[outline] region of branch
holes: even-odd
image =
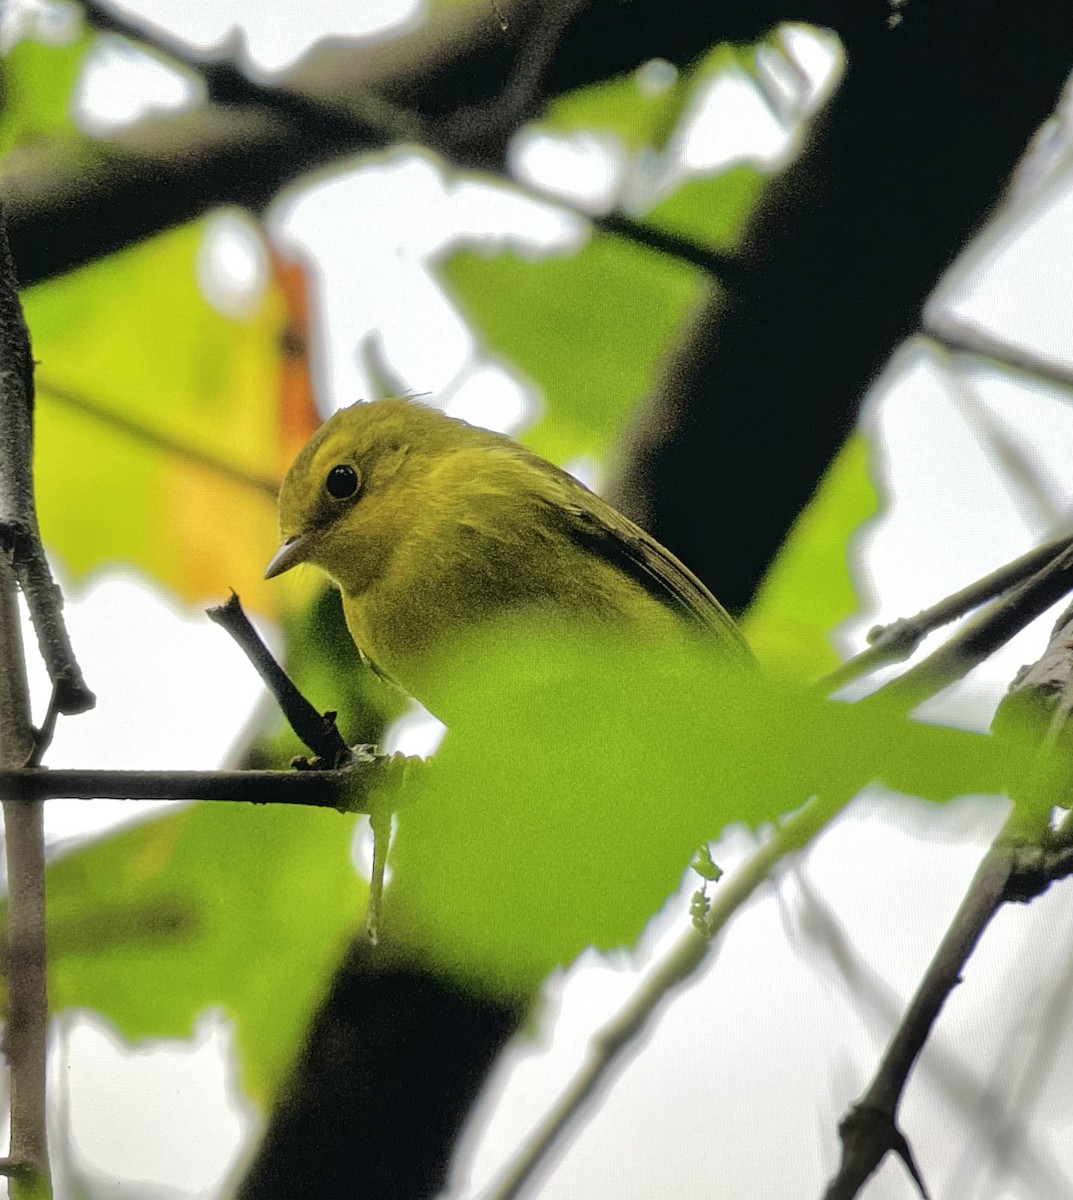
[[[1067,393],[1073,391],[1073,369],[1045,357],[1023,346],[1014,345],[984,330],[965,318],[944,314],[940,317],[933,316],[926,321],[923,332],[926,338],[955,358],[964,357],[985,361],[992,367],[1046,382]]]
[[[424,123],[414,113],[368,93],[362,99],[351,93],[348,105],[323,97],[317,100],[284,85],[275,87],[251,79],[229,62],[208,62],[191,54],[179,41],[128,24],[92,0],[82,0],[86,17],[94,27],[132,37],[174,58],[200,76],[210,99],[223,103],[265,107],[274,114],[306,128],[309,140],[329,145],[341,138],[355,140],[357,144],[421,143],[459,163],[502,173],[506,146],[514,129],[537,112],[542,98],[541,85],[561,39],[583,5],[583,0],[531,0],[525,8],[525,30],[511,74],[497,97],[479,107],[464,106],[439,119]],[[512,179],[512,184],[522,192],[565,208],[604,232],[700,268],[728,289],[742,286],[748,272],[739,259],[673,233],[663,231],[619,212],[592,217],[560,196]]]
[[[1073,545],[1073,535],[1065,534],[1009,563],[911,618],[900,618],[885,626],[876,626],[868,634],[869,648],[851,658],[819,681],[816,687],[830,694],[860,677],[887,665],[904,660],[912,655],[926,636],[994,598],[1010,591],[1013,587],[1030,579]]]
[[[200,74],[213,102],[188,112],[145,120],[128,133],[104,139],[65,138],[15,148],[4,160],[0,185],[9,209],[12,242],[23,279],[31,283],[58,274],[199,215],[214,205],[234,203],[259,212],[289,181],[343,156],[396,143],[423,144],[458,164],[502,173],[513,125],[541,96],[553,96],[631,70],[656,55],[685,68],[724,34],[705,14],[684,4],[670,21],[661,0],[636,0],[624,9],[618,0],[593,0],[583,10],[572,0],[554,6],[554,29],[543,33],[538,0],[501,0],[512,29],[506,36],[491,18],[492,10],[482,1],[438,10],[409,35],[377,41],[326,41],[311,50],[282,81],[272,84],[250,79],[231,63],[200,61],[178,42],[90,3],[89,20],[162,51]],[[761,34],[779,15],[750,14],[749,26]],[[696,246],[689,252],[714,266],[719,258]],[[631,237],[628,219],[615,232]]]
[[[875,1083],[840,1125],[844,1148],[843,1167],[824,1200],[850,1200],[889,1150],[902,1158],[924,1197],[928,1195],[908,1143],[894,1121],[897,1098],[948,993],[960,979],[960,971],[997,907],[1005,901],[1031,899],[1055,880],[1073,874],[1073,814],[1069,819],[1068,841],[1041,849],[1051,800],[1062,789],[1042,766],[1035,801],[1016,810],[985,859],[891,1046]],[[614,1070],[660,1010],[666,999],[707,961],[709,943],[692,933],[683,936],[617,1017],[593,1038],[587,1063],[484,1200],[513,1200],[554,1156],[572,1123],[612,1077]],[[1073,536],[1067,536],[1033,552],[921,614],[918,618],[889,627],[893,644],[921,636],[1018,582],[1024,583],[999,610],[987,613],[981,628],[956,641],[946,658],[968,660],[1017,621],[1026,622],[1051,604],[1068,586],[1065,575],[1073,558]],[[785,855],[806,845],[845,804],[813,800],[777,830],[774,836],[732,880],[720,884],[719,896],[704,920],[705,935],[713,939]],[[1051,646],[1064,648],[1067,678],[1073,674],[1073,622],[1056,627]],[[1026,673],[1017,685],[1021,691],[1037,686],[1036,677]],[[1034,814],[1037,824],[1026,838],[1026,813]],[[933,663],[932,681],[943,674]]]
[[[84,681],[61,616],[62,594],[53,582],[39,534],[32,480],[32,423],[34,398],[33,367],[29,335],[24,321],[2,212],[0,216],[0,551],[8,556],[19,585],[24,594],[53,688],[53,701],[58,713],[74,714],[89,710],[96,700]]]
[[[904,1135],[896,1124],[897,1107],[909,1073],[926,1041],[948,995],[960,981],[962,969],[992,917],[1002,903],[1017,860],[1018,851],[1003,832],[982,861],[960,909],[947,932],[893,1038],[870,1087],[854,1105],[839,1126],[843,1157],[838,1171],[824,1192],[824,1200],[851,1200],[890,1150],[900,1155],[913,1176],[923,1197],[928,1197]]]
[[[160,771],[23,768],[0,770],[0,791],[12,800],[24,803],[47,798],[150,800],[189,800],[298,805],[335,808],[342,812],[373,813],[377,805],[365,803],[373,790],[401,775],[410,760],[401,757],[360,753],[345,768],[301,771],[250,770]]]
[[[703,919],[703,935],[692,929],[680,937],[669,953],[646,977],[627,1005],[592,1038],[587,1062],[499,1179],[486,1194],[483,1200],[515,1200],[540,1169],[548,1166],[562,1148],[564,1135],[592,1101],[611,1083],[615,1072],[622,1065],[674,993],[708,961],[716,939],[732,917],[768,878],[782,858],[805,847],[843,808],[849,797],[831,801],[814,798],[777,828],[769,841],[732,877],[718,884],[718,896]]]
[[[233,592],[225,605],[208,610],[209,617],[228,631],[246,654],[271,691],[295,733],[314,752],[313,760],[295,759],[293,765],[309,772],[321,773],[325,768],[340,768],[363,759],[372,760],[364,746],[353,751],[346,745],[335,724],[336,712],[320,713],[301,693],[269,651],[244,613],[237,595]],[[378,943],[382,895],[392,821],[392,811],[376,805],[370,811],[374,851],[365,929],[370,942],[374,945]]]
[[[605,233],[658,252],[700,269],[729,291],[741,291],[746,285],[750,270],[737,255],[713,249],[693,240],[658,228],[617,212],[600,216],[587,216],[594,227]],[[563,206],[561,198],[537,192],[537,196]],[[572,209],[578,216],[586,216],[581,210]],[[515,187],[521,186],[514,180]]]
[[[910,709],[962,677],[992,654],[1065,595],[1073,588],[1073,540],[1053,555],[1049,563],[993,604],[959,633],[930,656],[869,696],[863,703],[893,702],[906,709]]]
[[[354,755],[343,739],[335,724],[336,712],[328,712],[322,715],[303,695],[276,661],[244,613],[238,596],[233,592],[226,604],[208,609],[207,615],[230,634],[247,656],[272,693],[296,735],[314,754],[315,760],[301,764],[308,768],[339,768],[353,761]]]
[[[1009,727],[1009,706],[1016,703],[1018,712],[1039,712],[1041,704],[1049,717],[1034,775],[980,865],[964,898],[895,1033],[871,1083],[839,1125],[843,1161],[824,1193],[824,1200],[852,1200],[890,1150],[901,1156],[924,1197],[928,1196],[905,1137],[897,1124],[897,1110],[909,1076],[951,991],[960,983],[965,965],[994,914],[1005,902],[1027,902],[1046,891],[1052,882],[1073,873],[1073,839],[1050,833],[1049,814],[1053,805],[1070,803],[1069,750],[1073,735],[1073,612],[1070,608],[1056,624],[1048,648],[1037,664],[1021,674],[996,716],[996,737]],[[1068,829],[1072,819],[1067,815],[1063,825]]]
[[[43,807],[39,802],[28,805],[14,803],[2,792],[8,886],[7,963],[9,1010],[4,1046],[9,1065],[11,1100],[9,1156],[4,1169],[11,1175],[11,1200],[37,1200],[50,1194],[45,1105],[47,1009],[46,989]],[[32,360],[0,213],[0,768],[20,767],[35,749],[16,592],[16,573],[37,553],[45,563],[36,531],[31,475]],[[80,679],[72,656],[53,678],[53,700],[62,693],[76,712]],[[52,615],[60,630],[57,593],[46,591],[43,598],[55,606]],[[36,598],[41,616],[42,594],[34,593]]]
[[[452,146],[463,151],[471,162],[487,153],[492,161],[501,161],[507,144],[517,128],[537,113],[543,100],[543,84],[553,58],[571,23],[588,0],[535,0],[528,8],[524,31],[509,75],[498,95],[492,101],[476,106],[464,105],[431,127],[432,144]]]

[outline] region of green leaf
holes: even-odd
[[[716,882],[721,878],[724,872],[714,861],[708,846],[701,846],[690,865],[692,870],[708,882]]]
[[[645,214],[643,223],[715,250],[730,250],[738,243],[750,214],[766,184],[768,178],[754,167],[739,164],[711,177],[699,178],[687,181],[670,196]]]
[[[849,438],[828,469],[807,507],[799,516],[764,579],[756,597],[742,623],[744,634],[760,660],[770,669],[802,678],[815,678],[833,669],[840,660],[830,640],[837,626],[858,610],[858,600],[850,568],[853,537],[878,512],[878,497],[869,472],[869,443],[856,433]]]
[[[601,456],[621,430],[623,421],[654,384],[658,362],[689,313],[698,306],[707,288],[701,273],[663,255],[610,236],[596,235],[576,255],[527,263],[508,253],[490,259],[465,251],[455,254],[442,269],[445,280],[464,312],[494,354],[507,360],[519,375],[541,392],[551,417],[529,429],[522,440],[549,459],[562,463],[580,455]]]
[[[281,1083],[301,1036],[347,943],[359,925],[365,889],[350,864],[350,844],[354,820],[334,812],[293,807],[201,804],[133,829],[54,862],[48,867],[49,991],[51,1008],[86,1007],[101,1013],[129,1039],[189,1036],[198,1013],[217,1005],[234,1021],[245,1087],[251,1096],[266,1103]]]
[[[538,125],[557,132],[598,131],[615,134],[628,150],[635,152],[648,148],[662,149],[675,129],[686,107],[696,95],[698,87],[706,87],[714,75],[737,64],[741,53],[731,45],[721,44],[710,51],[690,70],[678,70],[666,64],[673,77],[668,87],[657,89],[650,87],[651,63],[632,72],[564,94],[549,105]]]
[[[273,483],[295,450],[284,451],[286,421],[279,342],[285,311],[279,292],[270,285],[258,310],[245,320],[224,316],[209,304],[198,283],[197,263],[206,226],[198,221],[27,291],[23,299],[38,364],[35,469],[42,528],[47,546],[75,576],[116,560],[131,563],[192,602],[221,598],[233,587],[249,609],[274,615],[285,590],[263,581],[264,564],[279,542]],[[298,435],[300,445],[313,425]]]
[[[0,111],[0,153],[6,153],[16,147],[29,146],[44,138],[59,135],[76,135],[77,131],[70,114],[71,96],[82,65],[84,54],[92,39],[87,33],[66,46],[45,45],[28,39],[21,40],[3,60],[3,105]]]
[[[670,86],[658,92],[645,90],[641,73],[636,72],[616,77],[603,83],[578,89],[559,98],[550,105],[537,126],[559,133],[601,132],[615,135],[628,150],[636,152],[646,147],[662,145],[679,118],[684,104],[690,93],[689,82],[677,71]]]
[[[385,922],[472,986],[524,990],[589,946],[605,949],[631,943],[680,882],[696,847],[719,836],[728,824],[762,825],[803,804],[812,794],[846,799],[871,782],[938,801],[961,793],[1002,792],[1023,768],[1024,755],[987,737],[915,724],[870,706],[842,705],[732,667],[708,646],[628,646],[595,629],[570,639],[524,625],[504,628],[457,646],[443,674],[454,680],[453,723],[436,758],[411,780],[411,802],[400,812]]]

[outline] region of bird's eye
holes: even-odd
[[[353,496],[358,491],[358,476],[354,468],[348,465],[339,465],[332,468],[328,473],[325,486],[327,491],[332,498],[342,500]]]

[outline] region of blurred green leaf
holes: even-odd
[[[813,679],[837,667],[840,659],[830,639],[839,624],[858,610],[858,600],[851,571],[853,536],[878,513],[879,501],[869,471],[869,443],[857,433],[850,437],[829,467],[812,498],[795,523],[768,572],[742,624],[744,634],[760,660],[775,672]]]
[[[455,648],[444,675],[454,679],[453,722],[439,753],[412,781],[412,802],[400,812],[386,920],[471,985],[524,990],[590,945],[605,949],[630,943],[679,884],[697,846],[716,838],[729,823],[759,826],[803,804],[811,795],[850,796],[872,781],[937,801],[964,793],[1002,792],[1024,767],[1022,754],[987,737],[916,724],[876,707],[843,705],[730,666],[706,645],[681,647],[624,645],[599,630],[568,639],[525,625],[495,630]]]
[[[750,66],[756,48],[722,45],[715,47],[687,72],[665,65],[672,82],[663,89],[653,89],[649,81],[652,77],[652,62],[631,74],[569,93],[551,104],[540,124],[555,132],[572,133],[587,131],[613,134],[635,158],[635,169],[644,170],[640,154],[647,153],[651,170],[688,109],[721,73]],[[639,218],[643,223],[714,249],[727,250],[737,243],[749,214],[767,182],[767,175],[752,166],[738,164],[711,175],[688,179]]]
[[[0,153],[6,153],[13,148],[30,145],[42,138],[65,134],[75,135],[77,131],[70,114],[71,98],[91,36],[85,33],[67,46],[46,45],[24,38],[2,59],[3,77],[3,104],[0,108]]]
[[[355,819],[330,811],[281,806],[201,804],[134,828],[49,864],[47,875],[50,942],[49,989],[51,1008],[86,1007],[101,1013],[128,1039],[189,1036],[198,1013],[217,1005],[234,1021],[245,1087],[251,1096],[265,1104],[277,1090],[309,1019],[360,920],[366,890],[350,863],[350,844]],[[75,926],[83,931],[77,940],[69,936]]]
[[[643,223],[712,249],[729,250],[737,244],[752,210],[766,185],[767,177],[754,167],[738,164],[714,176],[689,180],[644,215]]]
[[[660,357],[673,343],[674,335],[705,294],[706,284],[701,273],[675,260],[617,238],[595,234],[581,251],[571,256],[526,263],[509,253],[486,259],[466,250],[455,254],[441,270],[462,309],[493,353],[507,360],[522,378],[541,391],[550,416],[527,431],[522,440],[547,458],[560,463],[582,455],[601,456],[621,429],[625,417],[653,386]]]
[[[28,290],[22,297],[39,367],[34,468],[45,543],[75,576],[112,561],[131,563],[193,602],[224,597],[233,586],[249,609],[273,615],[291,589],[274,587],[263,581],[263,567],[278,541],[273,484],[315,425],[286,412],[279,341],[285,322],[285,303],[273,280],[256,311],[243,320],[224,316],[209,303],[199,285],[197,264],[206,225],[202,221],[166,233],[126,251]]]
[[[642,76],[636,72],[566,94],[552,103],[537,125],[559,133],[610,133],[620,140],[626,149],[635,152],[651,146],[662,145],[677,121],[689,92],[689,85],[680,72],[667,65],[672,80],[667,87],[654,91],[645,89]]]
[[[667,84],[660,86],[657,63],[651,62],[632,72],[564,94],[551,103],[537,124],[555,132],[570,133],[589,131],[611,133],[632,153],[645,149],[662,150],[677,126],[686,107],[696,97],[698,88],[707,86],[715,75],[737,65],[740,52],[733,46],[720,44],[708,52],[689,70],[681,70],[668,63],[663,64]]]

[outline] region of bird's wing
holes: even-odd
[[[751,652],[733,619],[701,581],[661,544],[599,497],[585,489],[573,478],[565,474],[561,482],[568,492],[559,509],[566,514],[566,532],[576,544],[614,564],[655,599],[689,622],[711,631],[725,644],[752,660]]]

